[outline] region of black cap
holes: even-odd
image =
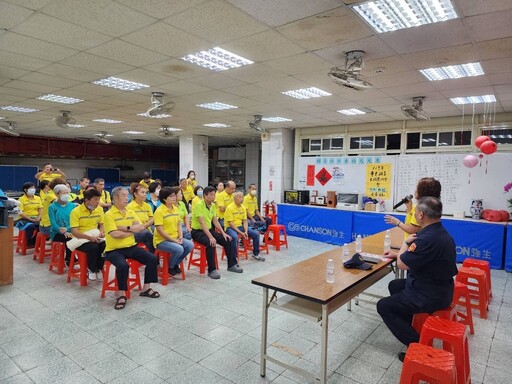
[[[355,253],[352,257],[352,258],[344,262],[344,267],[348,269],[352,269],[367,270],[372,269],[372,265],[364,261],[362,257],[359,253]]]

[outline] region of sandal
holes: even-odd
[[[143,297],[155,298],[159,298],[160,296],[160,295],[156,290],[155,292],[152,288],[148,288],[147,290],[140,293],[139,295]]]
[[[120,310],[125,308],[127,301],[127,297],[125,296],[121,296],[117,298],[116,301],[114,308],[117,310]],[[125,300],[123,301],[121,303],[121,300]]]

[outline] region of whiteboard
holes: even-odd
[[[397,156],[339,156],[335,157],[300,157],[298,163],[298,179],[294,188],[301,190],[317,190],[320,196],[325,196],[327,191],[335,191],[338,193],[352,193],[365,194],[366,190],[366,186],[367,166],[374,164],[390,164],[391,174],[390,190],[388,199],[384,199],[387,209],[391,210],[392,203],[394,195],[395,173]],[[314,166],[314,174],[317,175],[324,168],[332,177],[324,185],[319,181],[317,177],[311,178],[315,185],[308,185],[308,166]]]
[[[451,214],[455,211],[466,211],[466,216],[470,216],[470,207],[473,199],[483,199],[483,209],[502,209],[509,210],[507,200],[512,197],[512,192],[504,193],[504,187],[507,183],[512,182],[512,153],[496,153],[489,156],[485,155],[480,159],[478,165],[473,168],[468,168],[463,165],[463,158],[469,154],[400,155],[397,162],[397,172],[395,191],[395,202],[400,201],[405,195],[414,194],[417,181],[423,177],[433,177],[440,181],[442,186],[441,199],[443,203],[443,214]]]

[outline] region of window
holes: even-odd
[[[343,138],[325,138],[321,139],[302,139],[302,147],[301,149],[302,153],[305,153],[317,151],[339,151],[343,150]]]
[[[426,133],[413,132],[407,133],[407,150],[425,148],[438,148],[471,145],[471,131],[467,130],[468,131],[457,131],[435,132],[424,132]]]
[[[398,150],[400,147],[400,134],[396,135],[388,135],[372,136],[350,137],[350,150],[361,150],[386,149],[386,143],[389,136],[398,136]]]
[[[499,145],[508,144],[512,144],[512,129],[506,128],[500,128],[502,129],[483,130],[488,137]]]

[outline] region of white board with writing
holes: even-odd
[[[439,180],[442,186],[441,199],[443,203],[443,214],[452,214],[456,211],[466,211],[466,216],[470,216],[471,203],[473,199],[483,199],[483,208],[488,209],[508,210],[507,199],[512,198],[512,192],[504,193],[504,186],[512,180],[512,153],[496,153],[488,156],[484,154],[476,166],[472,168],[464,167],[463,160],[468,154],[436,154],[400,155],[397,161],[395,195],[395,202],[400,201],[405,195],[414,194],[417,181],[423,177],[433,177]]]

